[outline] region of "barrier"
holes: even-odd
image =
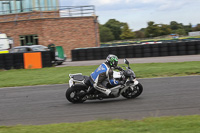
[[[147,45],[142,45],[143,55],[143,57],[151,57],[152,55],[152,51],[150,45],[151,44],[145,44]]]
[[[24,68],[27,69],[35,69],[42,68],[42,65],[41,52],[38,52],[34,53],[24,53]]]
[[[43,52],[24,53],[14,53],[0,54],[0,69],[10,70],[11,69],[32,69],[36,68],[51,67],[52,65],[51,61],[52,61],[50,54],[50,51],[45,51]]]
[[[160,55],[159,48],[159,44],[153,44],[155,45],[150,45],[151,51],[151,55],[152,57],[156,57],[160,56],[159,53]]]
[[[0,69],[4,69],[4,54],[0,54]]]
[[[160,51],[159,49],[160,53],[160,56],[169,56],[168,51],[169,51],[168,48],[169,45],[166,43],[164,43],[160,45],[159,46]]]
[[[93,49],[86,49],[86,59],[89,60],[94,60],[95,59],[94,54],[94,53]]]
[[[94,55],[93,55],[96,60],[101,59],[101,49],[97,48],[94,48],[93,51]]]
[[[178,43],[177,42],[171,43],[168,42],[167,44],[168,46],[168,56],[177,56],[178,55],[178,51],[177,53],[178,49],[177,50]]]
[[[131,58],[135,57],[135,53],[133,48],[135,47],[132,46],[127,46],[126,49],[126,58]]]
[[[197,54],[200,54],[200,41],[197,41],[196,44],[196,50]]]
[[[177,50],[176,50],[178,55],[186,55],[186,46],[185,42],[179,42],[181,43],[177,43]]]
[[[41,51],[42,57],[42,65],[43,69],[45,67],[51,67],[52,65],[51,61],[52,63],[51,54],[49,51],[43,51],[42,53]]]
[[[24,58],[23,53],[16,53],[14,54],[13,55],[13,65],[14,69],[24,69]]]
[[[196,41],[173,42],[169,42],[158,44],[145,44],[131,45],[131,44],[124,46],[119,46],[103,47],[99,47],[84,49],[76,49],[72,50],[72,61],[91,60],[105,59],[108,55],[108,54],[112,54],[116,55],[120,58],[132,58],[151,57],[168,56],[185,55],[200,54],[200,40],[194,40]]]

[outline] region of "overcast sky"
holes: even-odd
[[[178,23],[182,23],[187,26],[190,22],[193,25],[200,23],[200,0],[60,0],[60,5],[63,6],[76,6],[91,5],[95,5],[96,11],[96,15],[99,16],[98,20],[100,24],[104,24],[110,19],[115,19],[121,22],[127,22],[130,28],[135,31],[135,30],[139,30],[141,28],[146,28],[147,26],[147,22],[149,21],[153,21],[157,24],[168,24],[172,21],[177,21]]]

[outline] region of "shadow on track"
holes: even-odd
[[[86,101],[83,103],[76,103],[74,104],[69,102],[69,103],[66,104],[68,105],[87,105],[102,104],[119,103],[120,104],[125,102],[129,102],[127,101],[131,102],[140,100],[143,99],[139,97],[134,99],[128,99],[121,97],[117,98],[113,98],[100,100],[96,99],[98,100],[90,100]]]

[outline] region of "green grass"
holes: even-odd
[[[68,83],[69,77],[68,75],[71,73],[82,73],[85,75],[89,75],[99,66],[70,66],[66,67],[57,67],[38,69],[24,70],[26,69],[13,70],[15,69],[6,71],[4,70],[0,70],[0,87],[4,87],[23,86],[38,85],[55,84],[59,84]],[[164,77],[176,76],[195,75],[200,75],[200,61],[194,61],[192,62],[188,62],[166,63],[154,63],[134,64],[130,64],[131,68],[135,71],[137,77],[140,78]],[[122,66],[121,63],[120,66]]]
[[[172,117],[150,118],[144,119],[139,121],[121,120],[100,120],[92,121],[81,123],[68,123],[54,124],[46,125],[32,126],[34,125],[26,126],[21,125],[13,126],[0,126],[0,133],[199,133],[200,129],[200,116],[198,115],[195,115],[191,116],[184,116]]]

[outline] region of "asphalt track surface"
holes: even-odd
[[[114,119],[119,118],[124,119],[135,120],[142,119],[146,117],[172,116],[183,115],[189,115],[200,114],[200,76],[188,76],[184,77],[159,78],[147,79],[139,79],[145,89],[141,96],[135,99],[126,99],[122,97],[117,98],[113,99],[101,100],[87,101],[82,104],[73,104],[68,102],[65,97],[65,92],[68,86],[67,84],[57,85],[34,86],[26,87],[22,87],[0,88],[0,125],[15,125],[20,124],[29,125],[52,124],[52,123],[75,122],[80,122],[101,119]]]

